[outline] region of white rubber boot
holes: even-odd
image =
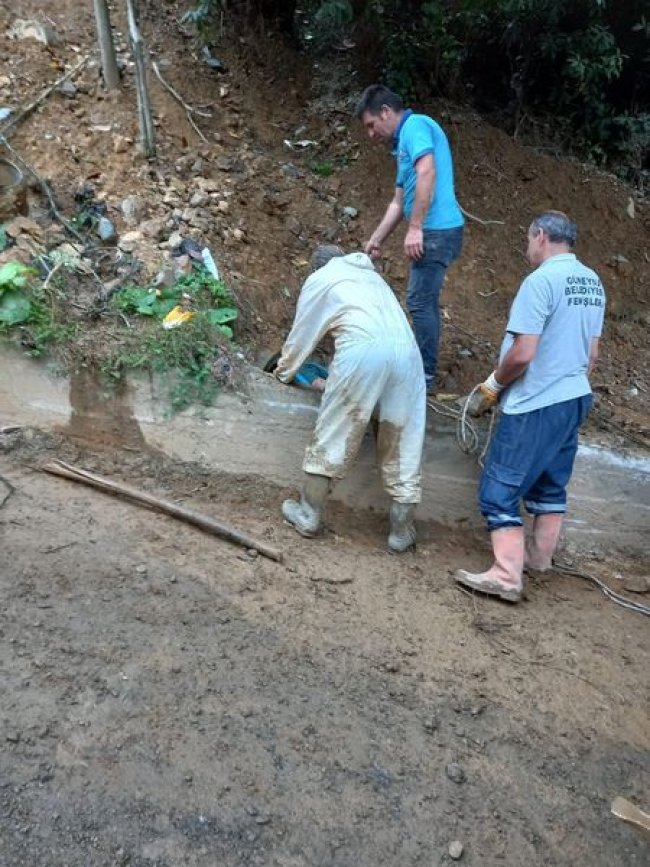
[[[484,573],[472,573],[459,569],[454,578],[457,582],[471,589],[511,602],[520,602],[523,588],[524,544],[524,527],[507,527],[492,531],[491,538],[495,559],[493,566]]]
[[[564,515],[560,513],[551,513],[535,516],[533,523],[532,535],[526,542],[524,568],[544,572],[551,568],[553,555],[558,545],[563,523]]]
[[[331,479],[325,476],[306,473],[300,501],[289,499],[285,500],[282,505],[282,513],[285,519],[291,524],[298,533],[308,538],[316,535],[320,529],[325,502],[330,489]]]
[[[416,531],[414,519],[416,504],[410,503],[401,503],[393,501],[391,505],[390,516],[390,531],[388,539],[388,548],[390,553],[402,553],[414,549],[416,541]]]

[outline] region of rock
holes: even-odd
[[[58,92],[68,99],[75,99],[78,92],[78,88],[71,80],[65,81],[57,88]]]
[[[195,209],[191,208],[185,208],[181,213],[180,218],[182,221],[192,225],[197,218],[199,218],[199,213]]]
[[[43,233],[41,227],[33,220],[27,217],[22,216],[18,216],[4,223],[4,229],[7,235],[13,238],[17,238],[22,234],[28,235],[37,239],[41,239]]]
[[[100,217],[97,228],[97,233],[101,240],[106,243],[115,241],[117,238],[116,230],[112,222],[106,217]]]
[[[626,208],[626,212],[629,218],[634,219],[635,217],[635,205],[633,197],[629,197],[628,202]]]
[[[184,254],[173,258],[173,268],[175,280],[181,277],[186,276],[192,272],[192,260],[189,255]]]
[[[302,228],[300,223],[295,216],[289,216],[285,222],[285,227],[293,234],[297,236],[301,234],[301,230]]]
[[[650,577],[638,575],[630,575],[622,579],[622,585],[625,590],[629,592],[642,594],[650,592]]]
[[[448,778],[453,782],[457,784],[461,784],[465,782],[466,778],[465,772],[459,764],[454,761],[446,766],[446,773]]]
[[[217,207],[218,211],[222,212],[223,213],[228,213],[230,206],[229,202],[225,200],[221,200],[220,202],[219,200]]]
[[[127,253],[133,253],[142,240],[142,233],[136,229],[132,231],[123,234],[118,243],[119,249]]]
[[[176,277],[172,268],[166,267],[159,271],[154,278],[153,282],[154,288],[170,288],[176,281]]]
[[[246,240],[245,236],[245,232],[239,228],[233,229],[232,235],[233,239],[237,241],[244,241]]]
[[[143,199],[135,195],[129,195],[121,203],[120,208],[126,223],[130,226],[135,226],[145,217],[147,209],[146,204]]]
[[[300,178],[302,175],[301,171],[292,163],[286,163],[281,166],[281,170],[284,175],[291,178],[296,179]]]
[[[153,218],[140,224],[139,228],[145,238],[152,239],[156,241],[163,241],[168,234],[167,223],[166,218],[162,217]]]
[[[189,203],[190,207],[195,208],[203,208],[207,206],[210,202],[210,197],[207,191],[199,190],[193,194],[191,198]]]
[[[56,46],[61,44],[62,40],[49,24],[44,24],[35,20],[17,19],[6,33],[9,38],[22,40],[27,39],[33,39],[47,46]]]
[[[217,168],[221,171],[227,172],[232,171],[234,166],[235,162],[231,157],[221,156],[216,160],[216,164]]]
[[[180,231],[176,231],[171,234],[168,239],[167,244],[168,247],[173,250],[181,244],[183,240],[183,235]]]
[[[358,209],[353,207],[347,206],[343,208],[343,213],[344,217],[351,219],[356,219],[358,215]]]
[[[449,855],[452,860],[457,861],[461,859],[463,852],[464,848],[462,842],[455,840],[449,843],[448,851]]]
[[[218,192],[221,190],[222,186],[217,180],[201,177],[197,177],[194,183],[198,186],[199,190],[207,193]]]
[[[433,716],[423,721],[423,728],[429,733],[434,733],[439,728],[439,723],[436,717]]]
[[[196,176],[201,175],[204,169],[204,162],[201,158],[197,158],[190,168],[191,173]]]
[[[19,262],[25,265],[29,265],[32,257],[31,251],[27,249],[19,249],[14,246],[6,249],[0,253],[0,267],[9,262]]]

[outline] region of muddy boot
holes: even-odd
[[[414,519],[414,514],[416,505],[412,503],[401,503],[393,501],[391,506],[390,515],[390,531],[388,539],[388,549],[390,553],[400,553],[414,549],[416,540],[416,531]]]
[[[294,526],[297,532],[306,537],[312,537],[317,534],[321,526],[322,515],[326,498],[329,492],[331,481],[329,477],[306,473],[300,502],[289,498],[283,502],[282,513],[285,519]]]
[[[524,561],[524,527],[508,527],[492,531],[491,538],[495,558],[495,562],[490,569],[483,573],[472,573],[459,569],[455,576],[457,582],[471,589],[490,595],[494,595],[506,601],[517,602],[521,599],[523,588],[522,576]]]
[[[526,542],[524,568],[542,572],[546,571],[551,568],[553,555],[558,545],[563,522],[564,515],[560,513],[549,513],[535,516],[533,524],[532,536]]]

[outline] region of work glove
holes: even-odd
[[[471,416],[477,418],[487,413],[497,404],[500,392],[505,388],[495,378],[494,371],[489,377],[474,390],[468,399],[467,404],[467,413]]]

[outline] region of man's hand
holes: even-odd
[[[381,255],[381,242],[374,234],[366,243],[364,247],[364,251],[370,258],[374,260]]]
[[[497,381],[493,371],[485,382],[481,383],[471,395],[467,403],[467,413],[471,416],[477,418],[487,413],[497,404],[500,392],[506,387],[502,385]]]
[[[408,258],[415,261],[421,259],[424,253],[423,232],[422,228],[411,225],[409,225],[404,242],[404,249]]]

